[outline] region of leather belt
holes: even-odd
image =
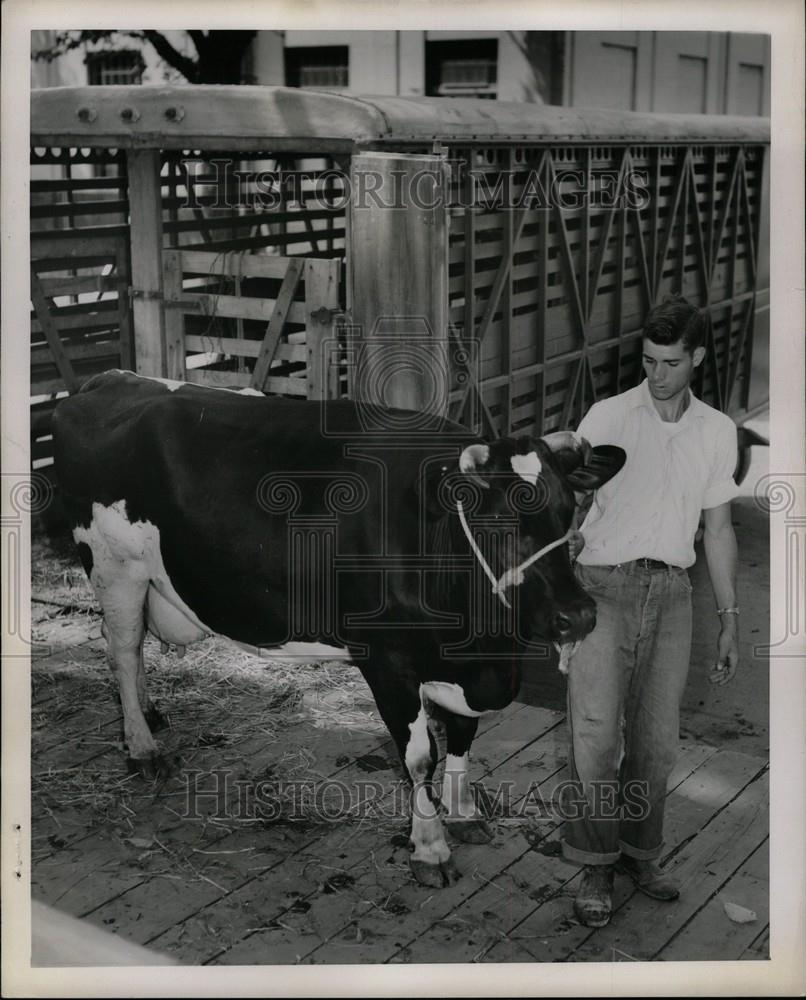
[[[670,568],[669,564],[660,560],[648,558],[640,558],[633,561],[633,564],[638,567],[645,570],[665,570]]]

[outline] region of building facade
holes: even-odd
[[[770,48],[768,36],[711,32],[341,31],[291,31],[258,31],[243,64],[243,82],[311,88],[349,94],[466,97],[656,112],[770,115]],[[159,59],[151,47],[120,35],[119,39],[75,50],[51,62],[32,61],[32,86],[183,82],[181,75]],[[193,55],[193,46],[186,32],[166,32],[173,46],[184,55]],[[54,32],[33,31],[32,50],[48,48]]]

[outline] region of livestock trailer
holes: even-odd
[[[44,469],[50,461],[49,419],[59,394],[75,391],[91,374],[114,366],[190,381],[319,399],[346,395],[447,414],[490,435],[572,428],[593,401],[634,385],[641,374],[641,325],[647,310],[669,292],[680,292],[708,311],[707,356],[694,391],[738,419],[766,404],[769,325],[769,121],[763,118],[635,113],[460,99],[344,96],[307,90],[248,86],[106,86],[35,90],[31,110],[32,441],[34,465]]]

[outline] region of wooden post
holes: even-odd
[[[447,416],[450,386],[448,339],[448,221],[449,175],[447,162],[439,156],[378,153],[359,153],[351,159],[350,239],[353,322],[356,328],[356,393],[367,403]]]
[[[334,315],[340,307],[338,298],[340,262],[337,258],[327,259],[309,259],[305,261],[305,299],[308,399],[336,398],[338,394],[338,367],[331,363],[331,355],[337,354],[334,333]]]
[[[127,150],[127,166],[129,189],[131,254],[132,306],[136,369],[138,373],[151,376],[166,377],[168,372],[164,319],[162,269],[163,233],[159,150]]]
[[[163,254],[164,334],[164,376],[171,379],[186,380],[186,358],[184,332],[184,314],[180,308],[171,306],[171,302],[179,302],[182,297],[183,285],[182,254],[180,250],[164,250]]]

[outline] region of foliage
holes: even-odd
[[[57,31],[51,44],[34,52],[31,58],[50,62],[75,49],[108,44],[111,49],[122,39],[131,39],[151,45],[163,62],[179,72],[188,82],[198,84],[238,84],[248,82],[244,77],[242,66],[244,57],[257,32],[240,30],[210,31],[191,30],[186,33],[192,41],[197,56],[188,56],[179,51],[164,33],[151,30],[131,31],[88,30]]]

